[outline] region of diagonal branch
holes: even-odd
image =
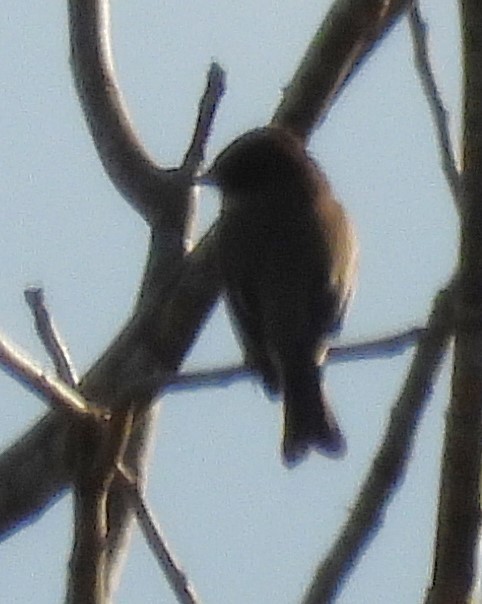
[[[76,387],[78,380],[67,347],[62,341],[49,312],[45,304],[44,292],[42,288],[34,287],[29,287],[24,292],[25,299],[34,317],[37,333],[47,352],[51,358],[56,369],[57,376],[72,388]]]
[[[109,413],[99,408],[93,408],[71,387],[61,380],[47,375],[16,349],[0,335],[0,366],[17,381],[38,396],[49,401],[53,408],[65,413],[67,405],[71,415],[75,417],[96,419],[102,421],[108,419]]]
[[[448,121],[448,113],[444,106],[441,96],[436,83],[434,74],[430,64],[427,42],[427,26],[420,13],[418,2],[414,1],[408,14],[410,29],[413,40],[415,63],[429,107],[436,129],[442,162],[442,168],[456,206],[460,212],[461,194],[461,179],[457,168],[453,146],[451,142]]]
[[[315,604],[332,602],[341,589],[344,582],[382,524],[383,514],[403,479],[410,456],[417,428],[439,372],[449,341],[452,330],[452,291],[448,290],[440,294],[435,302],[427,328],[421,339],[402,391],[391,413],[389,424],[383,441],[376,455],[371,468],[363,483],[351,512],[335,543],[316,571],[314,579],[304,599],[302,604]]]
[[[136,510],[137,518],[147,543],[152,551],[165,575],[170,586],[180,604],[195,604],[199,601],[187,577],[170,551],[157,523],[134,482],[130,479],[121,466],[117,466],[120,472],[126,488],[130,494],[132,508]]]
[[[333,5],[314,37],[292,79],[284,90],[282,99],[273,117],[272,121],[294,131],[303,138],[309,138],[315,128],[323,122],[335,100],[375,47],[384,37],[409,5],[411,0],[337,0]]]

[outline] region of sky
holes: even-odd
[[[411,358],[410,352],[396,358],[347,363],[327,369],[327,388],[348,441],[348,455],[340,462],[314,455],[294,470],[286,470],[280,459],[281,405],[267,401],[260,385],[252,381],[164,396],[151,457],[148,499],[171,546],[205,604],[296,603],[345,518],[383,434],[385,424]],[[60,1],[36,5],[17,1],[2,12],[1,29],[5,60],[0,63],[1,194],[3,211],[0,232],[0,331],[45,368],[51,367],[35,334],[22,292],[27,285],[43,285],[51,309],[81,373],[95,361],[127,319],[142,275],[148,242],[148,229],[111,186],[95,153],[80,112],[69,71],[66,7]],[[310,151],[323,167],[355,223],[362,251],[358,290],[339,342],[371,338],[425,322],[433,295],[452,273],[457,253],[457,219],[441,170],[433,128],[414,68],[408,26],[404,20],[396,26],[344,92],[311,143]],[[227,88],[209,145],[210,159],[236,136],[269,120],[306,47],[331,3],[324,0],[178,2],[174,0],[117,0],[112,11],[114,53],[119,80],[134,122],[149,151],[166,167],[179,163],[188,144],[210,61],[215,59],[227,70]],[[420,601],[430,576],[435,523],[440,452],[449,378],[448,362],[424,416],[406,479],[383,518],[383,526],[338,598],[342,604],[391,602],[405,604]],[[71,500],[66,496],[41,519],[0,545],[0,603],[61,602],[71,539]],[[457,3],[423,2],[422,10],[429,23],[434,67],[450,117],[455,144],[459,145],[460,67]],[[136,531],[116,602],[176,602],[149,551]],[[184,364],[185,369],[205,369],[242,359],[221,303]],[[3,421],[0,431],[0,447],[8,445],[45,412],[45,405],[0,373]],[[220,205],[215,195],[203,192],[199,205],[198,236],[215,219]]]

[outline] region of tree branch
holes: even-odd
[[[51,316],[45,304],[45,299],[43,289],[36,287],[29,287],[24,292],[25,299],[34,317],[37,333],[41,341],[54,364],[57,375],[61,379],[72,388],[76,388],[78,381],[67,347],[62,341]]]
[[[121,468],[120,466],[119,470],[125,483],[125,487],[130,493],[132,508],[136,510],[137,518],[147,543],[155,556],[169,583],[180,604],[198,604],[198,599],[187,577],[175,559],[168,547],[165,539],[152,514],[135,484]]]
[[[308,138],[319,125],[323,122],[335,100],[375,47],[384,37],[404,11],[410,4],[410,0],[337,0],[333,5],[314,37],[291,81],[284,90],[283,97],[273,117],[272,122],[292,130],[302,138]]]
[[[403,479],[410,457],[417,428],[439,372],[452,330],[452,291],[441,292],[436,300],[426,331],[421,338],[402,391],[392,410],[387,430],[369,471],[363,483],[351,512],[335,543],[316,571],[314,579],[303,600],[303,604],[315,604],[332,602],[341,589],[344,582],[355,565],[382,524],[383,514]]]
[[[460,212],[461,194],[461,179],[456,164],[455,157],[448,124],[448,113],[445,108],[436,83],[434,74],[430,64],[427,42],[427,26],[420,13],[418,2],[414,1],[408,14],[409,23],[413,41],[415,64],[429,107],[435,125],[442,162],[442,168],[448,185],[451,191],[456,207]]]
[[[426,328],[417,327],[367,341],[356,342],[330,347],[324,365],[329,364],[343,363],[352,361],[387,358],[402,354],[409,348],[416,344],[426,331]],[[242,379],[250,379],[254,376],[252,370],[244,365],[236,364],[210,370],[195,372],[185,372],[175,375],[166,386],[166,392],[176,392],[206,386],[225,387],[235,381]]]
[[[9,375],[36,395],[48,401],[56,409],[63,413],[68,412],[72,417],[87,418],[102,421],[108,419],[109,413],[99,408],[93,408],[73,389],[61,380],[47,375],[22,354],[16,350],[0,335],[0,365]]]
[[[477,0],[460,0],[464,77],[463,188],[460,246],[460,279],[456,304],[456,330],[451,400],[447,411],[439,496],[436,547],[432,584],[428,591],[426,602],[430,604],[468,604],[478,576],[478,555],[480,535],[480,477],[482,458],[482,262],[481,244],[482,238],[482,73],[482,4]]]

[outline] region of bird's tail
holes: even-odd
[[[284,376],[284,425],[283,456],[285,464],[289,467],[296,465],[313,449],[320,453],[333,457],[342,457],[346,451],[346,442],[324,393],[323,384],[320,385],[317,367],[313,364],[297,365],[286,369]]]

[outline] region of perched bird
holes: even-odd
[[[290,466],[301,460],[311,448],[332,456],[340,456],[346,451],[346,443],[320,383],[318,366],[327,354],[329,337],[339,330],[353,291],[357,260],[357,246],[353,228],[342,207],[335,199],[325,175],[307,153],[302,140],[284,129],[268,126],[251,131],[238,138],[220,154],[202,178],[202,182],[216,185],[223,192],[219,237],[219,259],[229,310],[245,351],[247,364],[260,373],[270,394],[282,393],[284,404],[284,435],[282,451],[285,463]]]

